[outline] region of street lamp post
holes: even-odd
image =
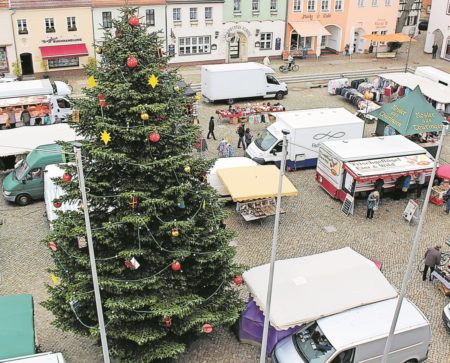
[[[282,152],[282,156],[280,168],[278,187],[276,208],[274,229],[273,232],[272,248],[267,295],[266,302],[266,313],[264,319],[263,333],[260,357],[260,363],[265,363],[266,357],[269,324],[270,320],[270,312],[272,293],[273,279],[276,256],[277,247],[278,231],[280,216],[281,205],[282,185],[286,162],[287,146],[287,135],[291,133],[286,129],[282,130],[283,135]]]
[[[409,36],[410,39],[409,39],[407,55],[405,67],[405,71],[403,72],[407,73],[409,59],[411,46],[412,40],[414,35],[414,31],[410,31]]]

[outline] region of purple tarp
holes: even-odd
[[[249,298],[246,308],[242,314],[241,313],[239,328],[239,338],[241,342],[250,341],[261,344],[263,331],[264,319],[263,313],[257,306],[252,297]],[[269,329],[267,348],[267,356],[270,356],[274,347],[279,341],[287,336],[291,335],[300,329],[300,326],[295,327],[285,330],[280,331],[275,329],[270,324]]]

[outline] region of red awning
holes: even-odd
[[[40,47],[41,54],[43,59],[67,58],[75,57],[80,56],[85,56],[89,54],[86,45],[83,43],[79,44],[61,45],[52,46],[48,46]]]

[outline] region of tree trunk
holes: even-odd
[[[396,33],[401,33],[404,26],[412,8],[416,0],[407,0],[403,11],[400,16],[397,20],[396,31]]]

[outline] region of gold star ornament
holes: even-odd
[[[105,130],[104,130],[101,135],[101,139],[105,144],[106,146],[111,140],[111,138],[110,133]]]
[[[148,84],[154,89],[158,83],[159,81],[158,82],[158,77],[156,77],[153,73],[148,79]]]
[[[96,87],[97,85],[97,84],[93,76],[90,76],[88,79],[88,85],[92,88]]]

